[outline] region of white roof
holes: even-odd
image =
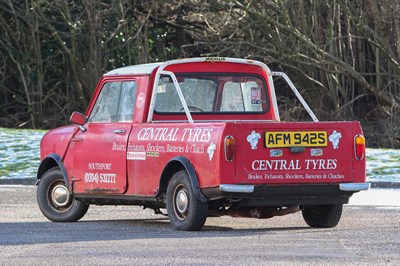
[[[122,75],[141,74],[151,74],[154,69],[163,64],[163,62],[159,62],[161,63],[152,63],[148,64],[136,65],[128,66],[115,69],[104,74],[104,76],[118,75]]]
[[[118,68],[108,72],[103,76],[120,75],[143,74],[151,74],[155,68],[161,66],[159,70],[163,70],[166,67],[170,65],[189,63],[204,62],[210,61],[211,62],[224,62],[246,64],[257,65],[265,69],[266,69],[267,73],[271,73],[269,69],[264,63],[253,60],[233,58],[215,57],[202,57],[198,58],[192,58],[180,59],[172,60],[164,62],[153,63],[138,65],[129,66]]]

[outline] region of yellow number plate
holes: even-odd
[[[310,131],[312,132],[304,131],[298,131],[296,132],[265,132],[265,146],[268,148],[294,147],[323,147],[327,146],[327,131]]]

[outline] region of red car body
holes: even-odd
[[[49,131],[43,138],[41,144],[41,164],[38,171],[38,201],[42,211],[50,220],[61,221],[77,220],[83,216],[89,204],[124,204],[141,205],[152,208],[159,213],[162,208],[167,208],[172,225],[178,230],[199,230],[209,215],[226,215],[265,218],[301,210],[306,221],[312,227],[332,227],[338,223],[343,205],[353,193],[370,188],[365,181],[365,143],[359,122],[317,122],[280,122],[272,75],[277,74],[272,72],[262,63],[250,60],[223,58],[194,58],[121,68],[111,71],[103,76],[84,115],[75,112],[70,118],[74,124]],[[59,177],[41,186],[43,176],[55,168]],[[70,217],[76,204],[82,207]],[[113,111],[101,111],[108,105]],[[44,205],[51,206],[48,211]]]

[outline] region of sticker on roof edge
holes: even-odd
[[[225,61],[225,58],[221,57],[208,57],[204,60],[207,62],[214,61]]]

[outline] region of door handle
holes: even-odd
[[[119,129],[115,129],[114,132],[116,134],[124,134],[126,131],[127,130]]]

